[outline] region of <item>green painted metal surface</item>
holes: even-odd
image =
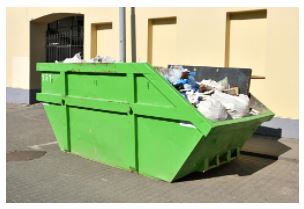
[[[37,100],[45,103],[44,107],[56,137],[61,150],[79,155],[83,157],[117,167],[137,172],[144,175],[170,182],[181,178],[195,171],[206,171],[212,168],[228,162],[238,157],[241,149],[245,142],[262,122],[269,120],[273,117],[273,113],[267,108],[258,116],[250,116],[239,119],[216,122],[207,119],[200,113],[167,81],[152,67],[145,63],[86,64],[73,64],[37,63],[37,71],[41,72],[42,90],[37,95]]]

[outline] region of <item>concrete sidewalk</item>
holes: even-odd
[[[243,149],[243,153],[239,159],[203,174],[197,173],[190,175],[178,182],[168,183],[149,178],[81,158],[77,156],[59,151],[56,141],[41,104],[29,106],[12,104],[7,104],[7,202],[299,202],[299,185],[298,140],[282,138],[278,139],[256,136],[250,139]],[[31,151],[22,153],[18,151]]]

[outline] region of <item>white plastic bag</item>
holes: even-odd
[[[82,53],[78,52],[80,53],[77,53],[73,56],[75,57],[70,58],[66,58],[63,62],[64,63],[82,63],[81,55],[80,54]]]
[[[240,118],[249,114],[249,98],[247,95],[241,94],[237,96],[233,96],[228,94],[223,93],[219,91],[214,91],[216,92],[212,95],[212,99],[213,98],[221,103],[225,108],[230,116],[234,119]]]
[[[182,66],[171,66],[168,70],[167,74],[165,75],[164,75],[167,80],[174,85],[179,81],[177,80],[180,80],[183,70],[184,70]]]
[[[228,115],[228,114],[224,106],[217,100],[210,96],[209,95],[206,99],[206,100],[200,102],[197,106],[198,109],[206,118],[217,121],[218,120],[223,120],[227,119]]]

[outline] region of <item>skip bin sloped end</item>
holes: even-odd
[[[247,139],[251,137],[259,125],[264,122],[271,119],[273,117],[273,113],[271,111],[267,111],[267,112],[259,116],[251,116],[235,120],[216,122],[209,133],[199,141],[193,151],[189,156],[173,180],[177,180],[191,173],[196,172],[204,172],[225,163],[227,163],[234,159],[238,157],[241,149],[245,143]]]
[[[58,142],[59,148],[63,151],[70,151],[69,148],[67,133],[67,121],[66,110],[65,106],[63,106],[52,104],[45,103],[44,106],[45,111],[46,111],[49,122],[50,123],[53,130],[56,138]]]

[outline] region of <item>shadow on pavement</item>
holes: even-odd
[[[247,141],[241,150],[241,153],[258,157],[267,158],[271,159],[276,160],[280,157],[279,156],[291,149],[289,146],[287,146],[279,141],[282,138],[278,137],[270,137],[258,135],[254,135]]]
[[[255,134],[265,136],[267,136],[281,138],[282,136],[282,129],[280,128],[275,128],[263,126],[262,125],[258,127],[255,133]]]

